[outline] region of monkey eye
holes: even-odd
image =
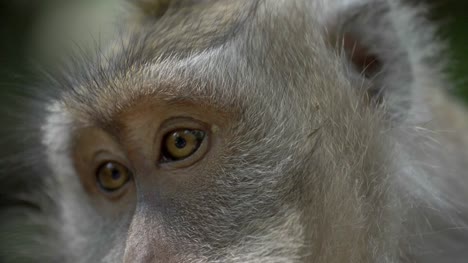
[[[105,191],[109,192],[113,192],[118,190],[125,186],[130,179],[131,179],[132,175],[129,169],[120,163],[110,161],[106,162],[99,167],[97,171],[97,181],[100,187]]]
[[[163,140],[162,151],[162,155],[161,162],[169,162],[182,160],[191,157],[200,147],[206,136],[205,132],[200,130],[186,129],[178,129],[170,132],[164,136]]]

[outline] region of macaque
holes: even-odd
[[[133,0],[118,21],[117,37],[93,55],[73,56],[73,63],[40,88],[34,88],[32,99],[17,100],[28,113],[10,133],[19,153],[1,162],[0,262],[101,262],[148,263],[225,262],[404,263],[468,262],[468,114],[462,105],[449,95],[450,84],[445,75],[445,46],[435,35],[435,28],[424,19],[424,9],[391,0]],[[20,192],[15,186],[25,185]]]

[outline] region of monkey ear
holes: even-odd
[[[418,87],[425,85],[420,78],[427,78],[430,70],[426,62],[429,43],[433,43],[432,32],[423,21],[415,16],[417,12],[407,11],[412,9],[408,7],[404,9],[398,6],[397,2],[375,0],[369,1],[353,0],[337,1],[343,4],[335,9],[332,16],[328,16],[327,25],[329,37],[334,48],[344,55],[349,75],[352,80],[357,80],[358,87],[365,88],[373,102],[382,105],[389,114],[391,119],[403,119],[414,113],[420,115],[427,111],[416,102]],[[423,37],[428,38],[428,43],[421,43]],[[436,46],[429,47],[433,52]],[[434,71],[437,75],[440,71]]]

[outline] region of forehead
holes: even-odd
[[[131,28],[132,32],[140,36],[144,47],[153,57],[166,56],[170,54],[177,54],[180,56],[186,56],[192,53],[197,52],[221,45],[236,37],[237,34],[246,29],[246,26],[254,22],[261,0],[238,0],[234,1],[228,0],[198,0],[191,4],[192,1],[181,1],[184,5],[174,0],[174,6],[168,10],[160,19],[148,19]]]
[[[286,80],[294,74],[300,74],[314,68],[316,45],[320,39],[314,39],[317,34],[312,30],[314,22],[296,5],[289,6],[290,10],[276,10],[267,4],[277,3],[272,1],[243,0],[237,1],[203,1],[199,4],[168,11],[161,19],[144,21],[138,26],[133,26],[121,31],[119,38],[95,61],[85,63],[81,67],[81,75],[72,79],[66,86],[71,87],[71,91],[65,91],[65,100],[68,107],[97,119],[110,120],[116,111],[120,111],[143,98],[152,98],[173,101],[188,101],[198,104],[208,104],[215,107],[229,108],[237,108],[249,98],[275,92],[274,86],[290,85],[276,81]],[[263,86],[271,87],[268,91],[257,89]],[[296,15],[294,19],[287,18],[292,14]]]

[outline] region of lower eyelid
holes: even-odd
[[[168,161],[170,162],[159,161],[158,164],[159,167],[165,169],[171,169],[186,168],[191,166],[204,157],[204,156],[208,151],[210,144],[210,139],[211,139],[208,133],[206,133],[200,144],[197,149],[191,155],[186,158],[180,160]]]

